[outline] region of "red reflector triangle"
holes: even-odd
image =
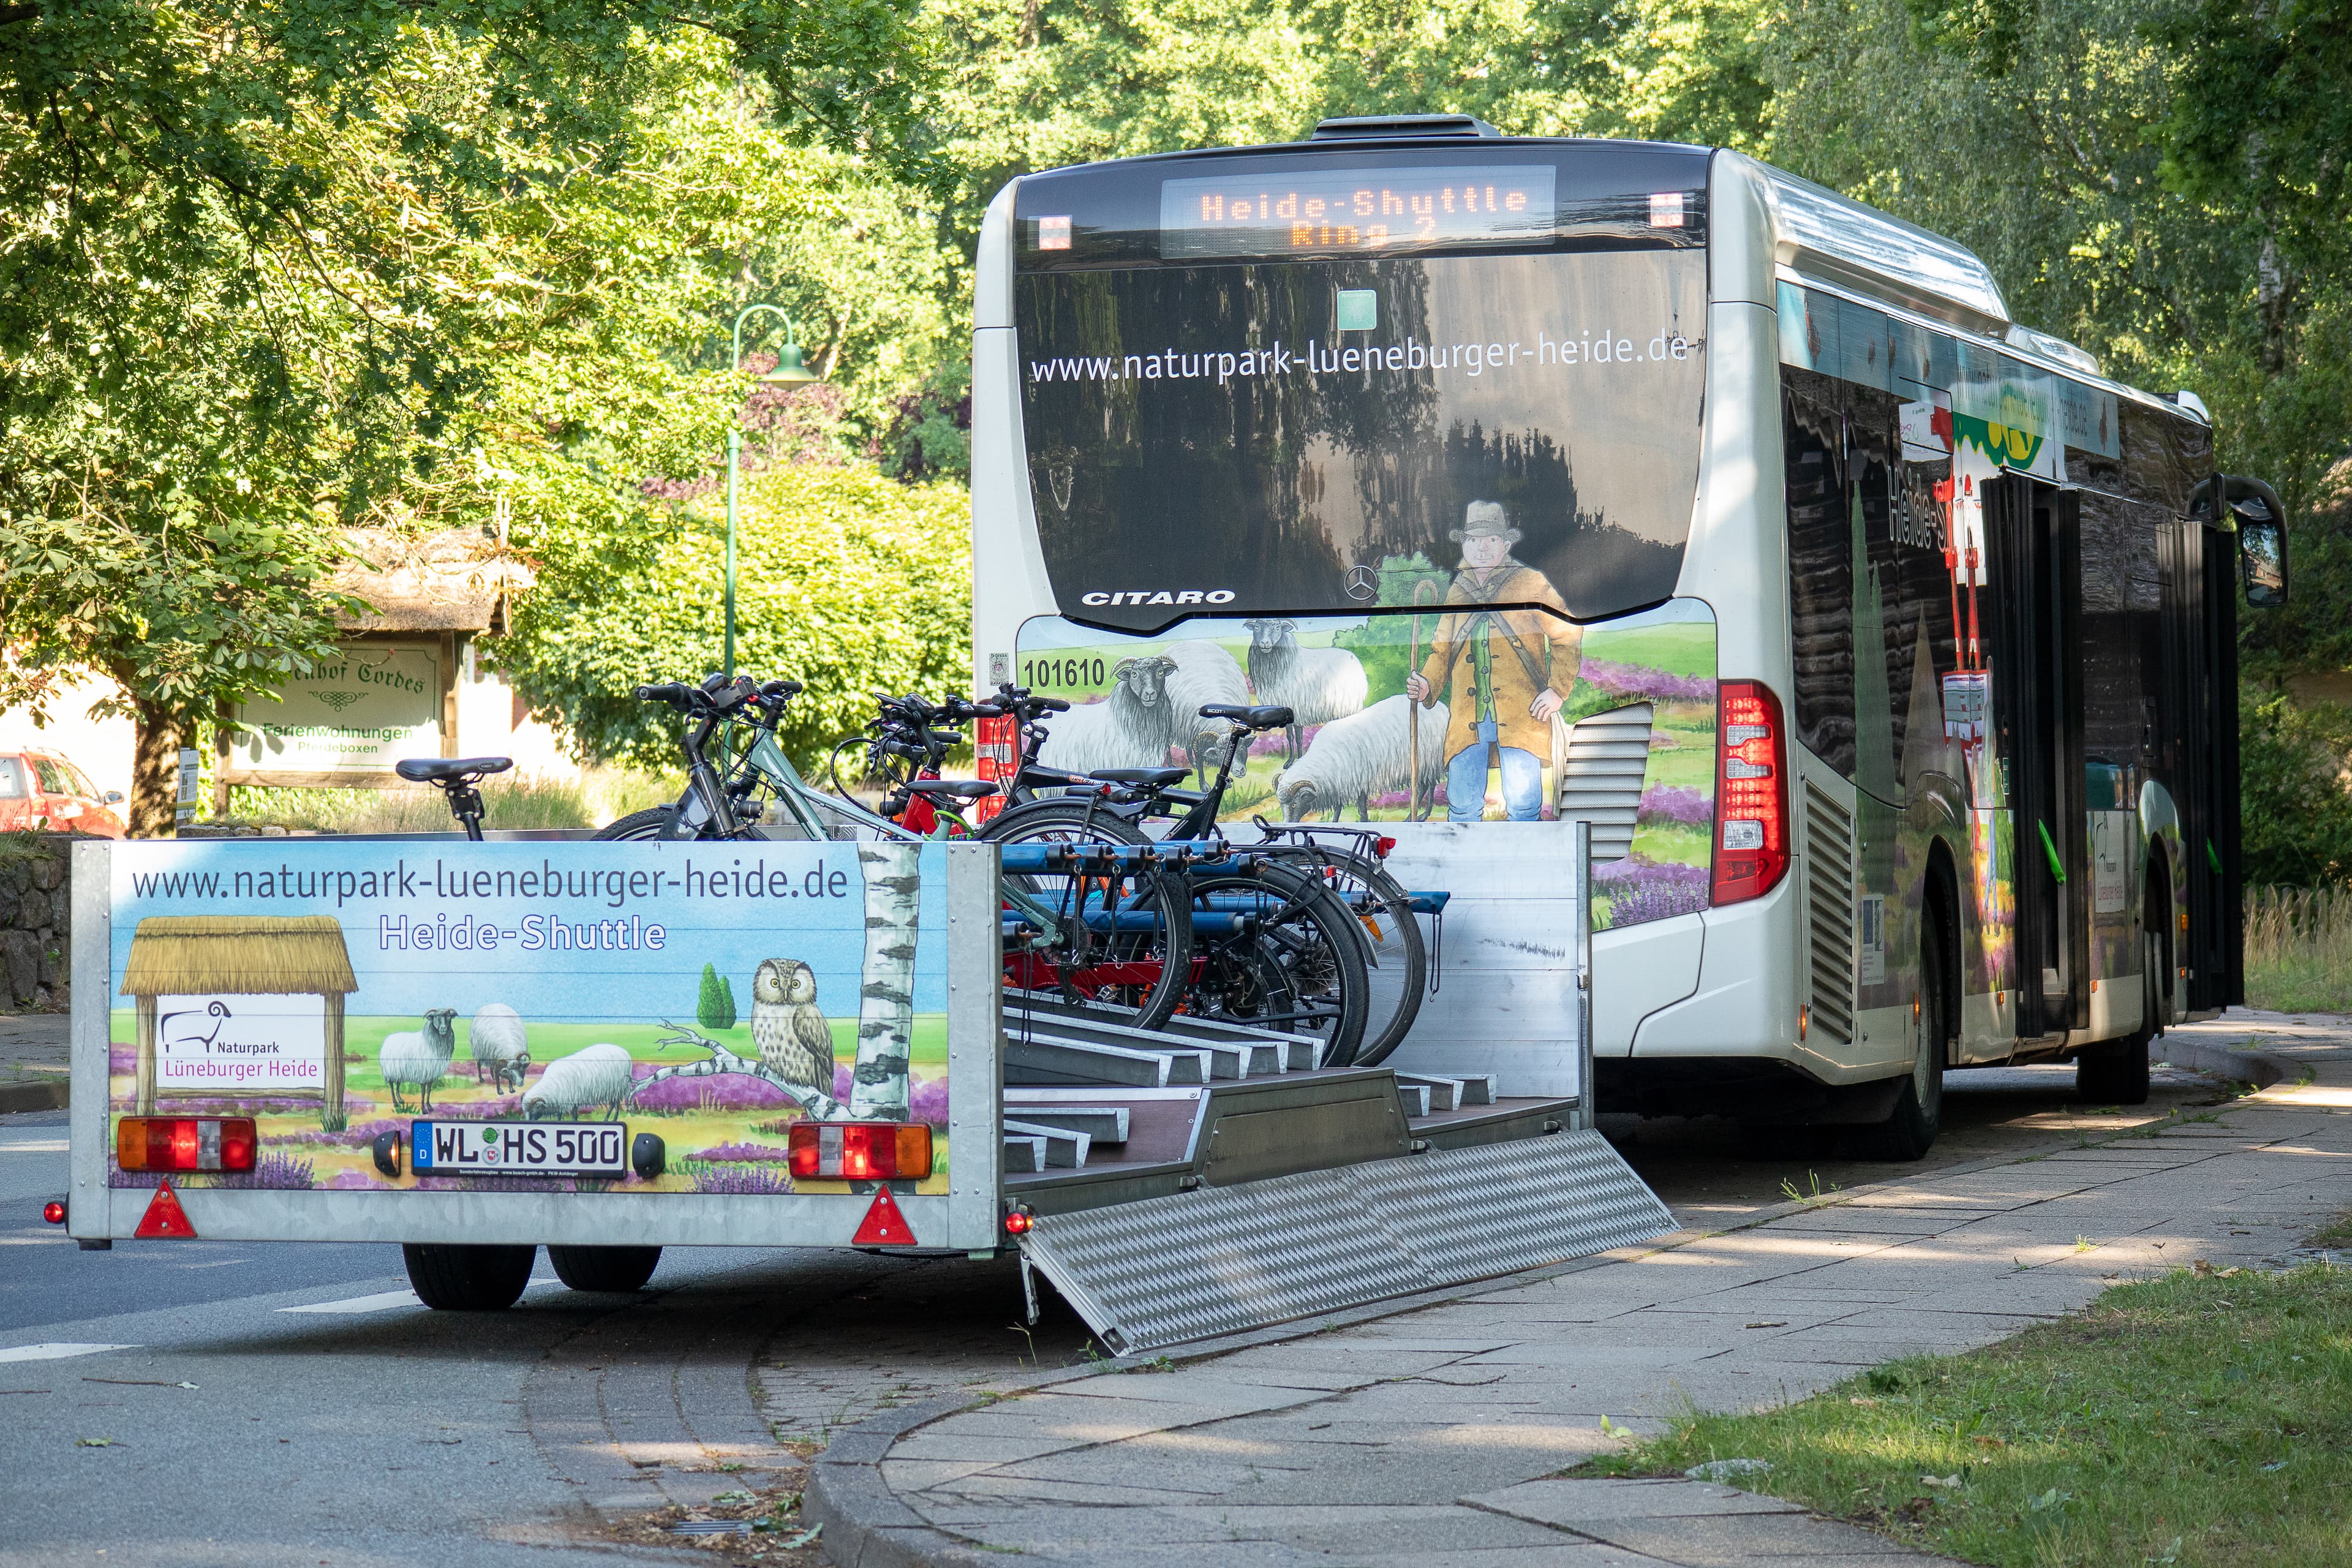
[[[168,1181],[159,1186],[133,1236],[138,1238],[195,1238],[197,1233]]]
[[[878,1191],[853,1240],[855,1246],[915,1245],[915,1237],[887,1186]]]

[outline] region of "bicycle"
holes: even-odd
[[[1180,1005],[1192,965],[1193,924],[1185,868],[1199,854],[1199,846],[1155,845],[1142,850],[1120,843],[1097,840],[1059,846],[1060,855],[1012,856],[1003,875],[1007,979],[1030,989],[1046,984],[1068,995],[1113,994],[1138,1008],[1141,1027],[1157,1027]],[[959,807],[997,793],[998,785],[976,781],[910,778],[900,785],[907,800],[922,799],[940,820],[935,834],[924,834],[847,798],[823,795],[809,785],[774,740],[775,729],[801,684],[788,680],[725,682],[715,676],[697,687],[676,683],[637,688],[639,700],[668,703],[695,721],[682,742],[690,784],[677,804],[625,816],[598,832],[599,839],[838,838],[842,832],[911,842],[971,830]],[[707,747],[721,721],[744,721],[750,740],[724,773],[709,758]],[[929,757],[936,741],[910,742],[898,718],[887,714],[876,737],[889,755]],[[761,826],[768,801],[778,803],[786,819],[782,835]]]
[[[1057,825],[1073,833],[1108,835],[1124,827],[1135,839],[1148,840],[1145,821],[1172,818],[1167,837],[1193,838],[1219,831],[1217,816],[1252,735],[1289,724],[1287,708],[1212,705],[1200,710],[1203,717],[1225,720],[1231,727],[1225,754],[1210,788],[1196,792],[1175,787],[1186,774],[1183,769],[1108,770],[1077,776],[1036,763],[1046,731],[1044,716],[1068,706],[1009,685],[998,688],[996,706],[1015,717],[1021,743],[1013,804],[989,828],[1018,837]],[[1345,906],[1363,949],[1366,1022],[1360,1044],[1343,1059],[1354,1065],[1376,1065],[1391,1055],[1409,1033],[1426,991],[1430,957],[1416,913],[1435,896],[1416,895],[1395,881],[1381,863],[1388,843],[1374,829],[1271,824],[1256,816],[1261,842],[1245,847],[1318,882]],[[1245,889],[1196,869],[1193,885],[1197,912],[1205,895],[1217,901],[1209,906],[1259,913],[1269,894],[1263,889]],[[1050,797],[1036,793],[1045,787],[1065,792]]]
[[[476,784],[485,776],[506,772],[513,767],[512,758],[488,756],[460,759],[404,759],[394,764],[395,774],[407,782],[430,784],[442,790],[454,817],[459,822],[468,841],[482,842],[484,836],[481,825],[486,805]]]

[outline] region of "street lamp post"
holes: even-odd
[[[738,531],[740,483],[740,416],[731,424],[727,438],[728,475],[726,515],[727,526],[724,569],[724,675],[731,680],[735,671]],[[759,378],[763,383],[776,384],[805,384],[824,378],[806,367],[791,318],[780,306],[758,302],[744,308],[734,320],[731,342],[730,371],[740,370],[742,328],[745,321],[760,311],[772,311],[783,320],[786,342],[780,349],[777,365]]]

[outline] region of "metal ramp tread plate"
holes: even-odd
[[[1261,1327],[1415,1292],[1552,1264],[1639,1242],[1675,1228],[1672,1215],[1597,1131],[1584,1130],[1302,1173],[1075,1212],[1040,1215],[1020,1245],[1026,1259],[1043,1272],[1106,1344],[1121,1354]]]

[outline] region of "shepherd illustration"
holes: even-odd
[[[1442,700],[1448,714],[1444,742],[1449,821],[1478,820],[1483,815],[1488,770],[1499,770],[1506,816],[1511,821],[1536,821],[1541,817],[1543,762],[1551,752],[1551,723],[1580,666],[1580,633],[1546,575],[1512,557],[1509,548],[1522,538],[1499,502],[1475,500],[1467,507],[1464,525],[1449,534],[1462,548],[1462,564],[1444,600],[1446,610],[1426,660],[1405,682],[1406,696],[1424,709]]]

